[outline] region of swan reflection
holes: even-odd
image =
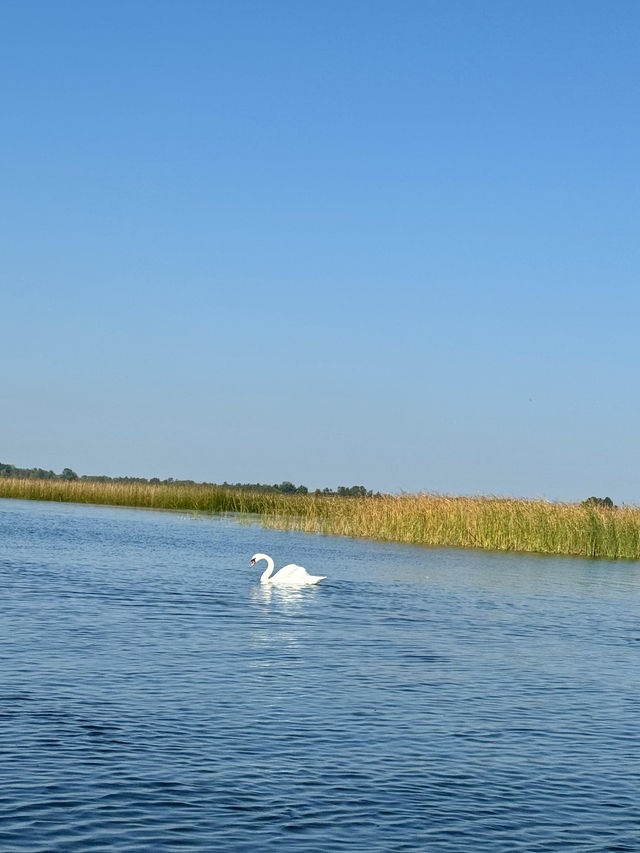
[[[255,666],[262,669],[271,667],[277,663],[278,668],[292,653],[296,658],[304,640],[306,620],[298,618],[317,593],[317,588],[313,586],[299,587],[273,586],[269,584],[259,584],[250,588],[250,600],[256,611],[254,626],[251,632],[251,647],[260,653],[255,662]]]
[[[265,605],[281,605],[288,610],[293,609],[297,610],[314,596],[317,590],[311,586],[307,587],[285,586],[275,586],[268,584],[260,584],[251,588],[250,593],[250,597],[255,603]]]

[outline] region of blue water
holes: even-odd
[[[1,500],[0,505],[0,850],[16,853],[52,851],[492,851],[640,851],[640,564],[417,548],[265,530],[228,519],[122,509]],[[256,550],[272,554],[277,566],[293,561],[329,578],[317,587],[295,590],[261,588],[248,560]]]

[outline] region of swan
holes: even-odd
[[[314,576],[309,574],[304,567],[293,564],[287,565],[280,569],[276,574],[272,576],[274,569],[274,562],[272,558],[265,554],[257,553],[251,559],[250,564],[251,568],[257,562],[261,560],[267,560],[267,568],[260,577],[260,584],[266,584],[270,583],[280,585],[298,586],[316,584],[327,576]]]

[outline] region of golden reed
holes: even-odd
[[[414,544],[572,555],[588,557],[640,559],[640,508],[631,506],[613,509],[577,504],[489,497],[454,497],[426,494],[355,498],[253,492],[203,485],[116,483],[0,478],[0,497],[195,511],[211,513],[229,512],[257,514],[266,527],[270,527]]]

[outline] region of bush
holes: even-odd
[[[589,497],[589,498],[582,502],[582,506],[588,507],[609,508],[617,508],[610,497],[601,498],[594,496]]]

